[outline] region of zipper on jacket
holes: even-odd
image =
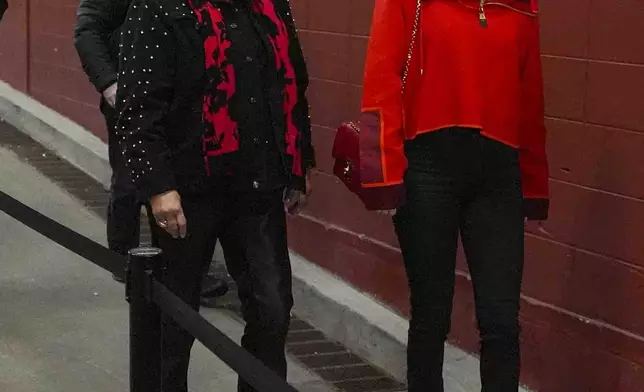
[[[488,23],[487,18],[485,11],[486,0],[480,0],[479,7],[479,21],[480,25],[484,28],[488,27]]]
[[[519,9],[507,4],[500,2],[496,2],[488,0],[486,0],[484,5],[491,6],[496,6],[505,8],[516,12],[530,17],[536,17],[538,14],[538,12],[532,11],[526,11]]]

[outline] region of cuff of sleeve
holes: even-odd
[[[361,188],[358,195],[364,204],[367,210],[372,211],[381,211],[394,210],[399,208],[404,204],[406,197],[406,189],[404,184],[396,184],[381,187]]]
[[[289,189],[298,190],[304,192],[306,191],[306,181],[304,177],[298,177],[293,177],[288,187]]]
[[[316,167],[317,165],[314,147],[311,144],[309,147],[304,150],[304,160],[303,158],[305,172]]]
[[[549,213],[549,199],[524,199],[523,208],[524,206],[524,216],[529,220],[547,220]]]
[[[105,90],[117,82],[117,76],[114,72],[109,72],[96,79],[94,84],[98,92],[102,94]]]
[[[170,172],[166,170],[156,170],[155,172],[149,173],[143,178],[141,180],[138,187],[139,198],[146,201],[157,195],[161,195],[177,188],[174,178]]]

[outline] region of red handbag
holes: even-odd
[[[360,154],[359,140],[361,129],[365,129],[365,127],[352,122],[342,123],[338,130],[334,142],[332,154],[335,159],[334,168],[334,174],[346,185],[348,189],[359,197],[367,209],[371,211],[391,210],[399,207],[404,199],[404,187],[400,186],[384,187],[363,187],[360,178],[361,159]],[[378,132],[377,128],[368,132]]]
[[[363,187],[360,176],[361,167],[377,167],[380,163],[370,162],[361,162],[360,139],[360,134],[380,135],[379,122],[367,121],[345,122],[338,128],[333,146],[332,155],[335,160],[334,167],[334,174],[346,185],[348,189],[360,198],[368,210],[392,210],[398,208],[404,199],[404,186],[369,187]],[[419,28],[421,9],[421,0],[417,0],[416,15],[408,54],[402,78],[402,88],[404,92],[414,47]],[[376,159],[375,157],[363,155],[362,159]]]
[[[534,13],[538,13],[539,11],[539,7],[538,0],[531,0],[531,11]]]

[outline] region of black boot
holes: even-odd
[[[211,275],[207,275],[204,279],[202,286],[201,297],[204,299],[209,299],[221,297],[227,294],[229,290],[229,286],[227,281],[223,279]]]
[[[119,283],[125,283],[125,278],[126,277],[122,276],[116,274],[113,274],[113,280]]]

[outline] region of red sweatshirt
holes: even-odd
[[[548,167],[545,149],[543,87],[539,40],[539,30],[535,7],[526,1],[514,0],[486,1],[482,8],[480,0],[423,0],[419,34],[415,43],[405,93],[401,95],[402,75],[411,40],[417,0],[377,0],[367,57],[363,91],[363,112],[365,116],[378,115],[380,123],[380,135],[361,135],[361,148],[381,156],[381,168],[362,170],[362,180],[365,187],[391,186],[401,184],[406,165],[403,143],[419,134],[455,126],[480,129],[483,135],[520,150],[524,195],[526,199],[526,216],[540,220],[547,216],[548,202]]]

